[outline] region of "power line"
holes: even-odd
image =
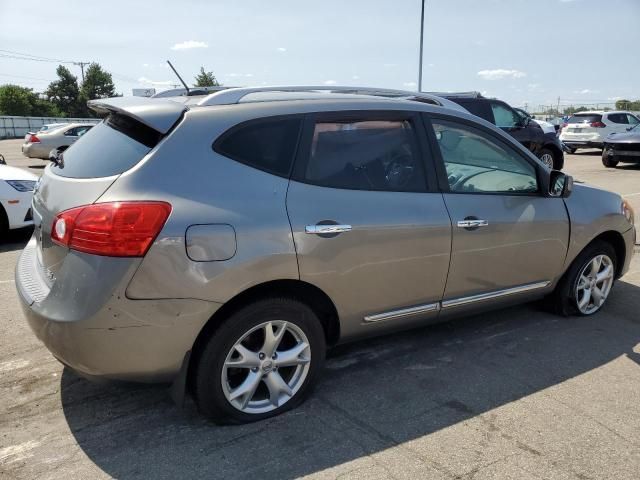
[[[74,63],[70,60],[63,60],[55,58],[47,57],[36,55],[29,54],[15,51],[0,49],[0,52],[3,52],[5,54],[19,55],[21,57],[30,57],[25,59],[32,59],[36,61],[45,61],[65,63]],[[19,58],[17,57],[11,57],[14,58]]]

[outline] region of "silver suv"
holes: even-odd
[[[120,98],[92,101],[92,109],[109,115],[46,169],[33,198],[35,233],[20,257],[15,282],[31,329],[61,362],[83,375],[122,380],[172,382],[176,399],[190,391],[202,413],[218,422],[239,423],[263,419],[295,407],[307,396],[320,373],[327,347],[367,336],[442,321],[452,317],[543,297],[561,314],[592,315],[602,307],[614,283],[629,267],[635,235],[632,209],[616,194],[572,182],[572,178],[544,166],[536,157],[503,131],[437,96],[406,92],[345,88],[230,89],[205,96],[170,99]]]

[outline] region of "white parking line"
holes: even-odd
[[[622,195],[623,197],[636,196],[640,195],[640,192],[635,192],[637,193],[623,194]]]
[[[14,283],[14,280],[0,280],[0,284],[9,283]]]

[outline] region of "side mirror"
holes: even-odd
[[[562,172],[557,170],[553,170],[550,172],[549,191],[549,196],[559,198],[565,198],[569,197],[572,191],[573,187],[573,177]]]
[[[62,152],[60,151],[56,148],[53,148],[49,153],[48,159],[53,163],[59,167],[62,163]]]

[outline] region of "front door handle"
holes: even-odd
[[[472,218],[474,219],[468,218],[457,222],[457,226],[460,228],[471,229],[475,229],[479,227],[489,226],[488,221],[480,219]]]
[[[305,234],[315,234],[319,235],[336,234],[351,231],[352,227],[351,225],[341,224],[319,224],[315,225],[307,225],[305,228]]]

